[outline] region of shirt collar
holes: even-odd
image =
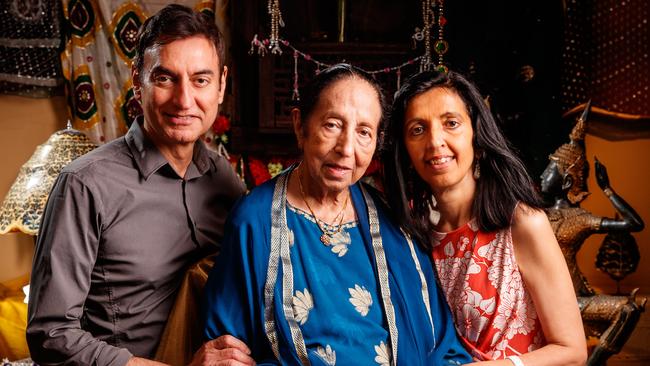
[[[146,180],[155,172],[164,167],[169,165],[167,160],[153,143],[145,136],[142,125],[144,120],[142,115],[135,119],[130,128],[125,136],[126,143],[133,157],[135,163],[139,172]],[[213,167],[216,167],[207,148],[200,139],[195,144],[193,151],[193,158],[187,170],[185,179],[192,179],[204,174]]]
[[[211,156],[210,152],[201,139],[200,139],[195,142],[193,153],[193,162],[201,176],[213,167],[216,168],[216,165]]]

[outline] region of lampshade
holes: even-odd
[[[42,214],[50,191],[56,178],[64,166],[76,158],[90,151],[96,147],[84,134],[69,127],[56,132],[43,144],[38,146],[29,160],[22,166],[16,179],[11,187],[0,208],[0,234],[19,231],[31,235],[37,234]]]

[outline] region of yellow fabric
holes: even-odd
[[[202,323],[200,316],[201,305],[200,301],[208,275],[214,264],[214,255],[205,258],[189,268],[185,274],[173,308],[171,312],[155,357],[156,360],[175,366],[187,365],[191,360],[194,353],[199,349],[203,342]]]
[[[29,357],[29,352],[26,341],[25,334],[27,322],[27,304],[24,303],[25,296],[21,288],[29,283],[29,274],[19,278],[0,284],[0,358],[7,358],[10,360],[15,360]]]

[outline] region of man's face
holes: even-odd
[[[194,36],[145,50],[142,73],[138,74],[137,70],[133,70],[133,80],[137,97],[142,105],[145,119],[144,128],[147,135],[158,147],[163,149],[192,144],[197,140],[210,128],[218,113],[218,106],[223,100],[227,68],[220,72],[220,62],[214,45],[204,36]]]

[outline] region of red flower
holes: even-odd
[[[230,121],[227,117],[223,115],[219,115],[215,120],[212,126],[212,129],[215,134],[220,136],[230,130]]]
[[[248,165],[253,181],[254,186],[257,186],[272,178],[266,165],[260,160],[255,158],[249,157],[249,165]]]

